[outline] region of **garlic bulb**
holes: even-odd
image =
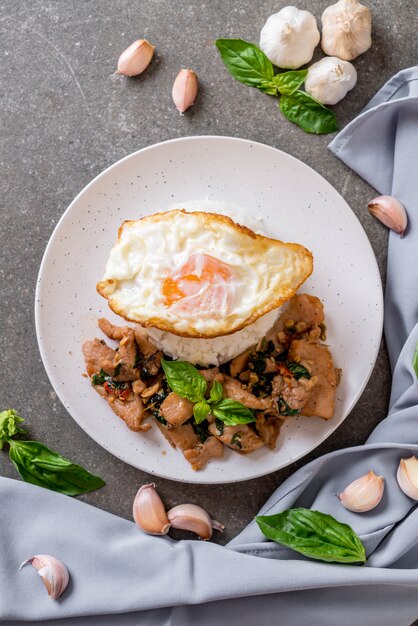
[[[172,97],[174,103],[181,114],[194,104],[198,93],[198,79],[196,73],[190,69],[181,69],[174,82],[172,90]]]
[[[120,56],[118,62],[117,73],[130,77],[141,74],[148,66],[151,61],[154,54],[155,47],[146,40],[140,39],[132,43]]]
[[[35,555],[21,564],[20,569],[27,564],[31,564],[37,570],[38,574],[42,579],[49,595],[53,600],[58,599],[65,590],[69,582],[69,574],[67,569],[64,564],[54,557],[49,555]]]
[[[401,459],[398,469],[397,478],[398,483],[402,491],[409,497],[414,500],[418,500],[418,459],[414,456],[407,459]]]
[[[167,514],[170,522],[173,528],[188,530],[197,534],[202,540],[209,540],[212,535],[212,528],[222,532],[224,528],[224,525],[210,518],[209,514],[200,506],[192,504],[183,504],[173,507]]]
[[[346,509],[358,513],[370,511],[378,505],[383,495],[384,487],[384,478],[376,475],[372,470],[367,474],[355,480],[347,486],[343,492],[339,496],[340,501]]]
[[[371,26],[372,16],[371,11],[356,0],[340,0],[335,4],[329,7],[322,13],[322,38],[321,45],[323,50],[327,55],[334,56],[347,61],[352,60],[369,49],[372,43],[371,36]]]
[[[305,81],[305,89],[311,96],[323,104],[333,105],[343,99],[349,90],[353,88],[357,81],[357,74],[356,70],[352,64],[335,57],[326,57],[309,67],[307,77]]]
[[[155,488],[155,484],[151,483],[142,486],[138,491],[133,504],[133,516],[136,523],[145,533],[156,535],[166,535],[170,527],[170,523],[168,518],[162,501]]]
[[[273,64],[281,68],[296,69],[309,62],[312,58],[314,50],[320,41],[320,37],[315,18],[310,12],[291,6],[287,6],[269,17],[260,34],[260,47]]]
[[[407,214],[403,205],[395,198],[391,196],[383,195],[374,199],[368,203],[368,208],[370,213],[385,225],[397,233],[403,238],[407,225]]]

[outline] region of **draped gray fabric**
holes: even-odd
[[[363,567],[314,562],[264,539],[254,521],[225,548],[211,543],[154,538],[140,533],[134,524],[75,500],[14,480],[0,478],[0,620],[12,624],[51,620],[48,624],[178,626],[271,625],[350,626],[407,626],[418,617],[418,511],[415,503],[399,490],[395,476],[400,458],[418,454],[418,383],[411,364],[418,337],[418,207],[418,66],[398,73],[376,95],[365,110],[334,139],[329,149],[380,192],[395,195],[408,208],[409,224],[405,239],[390,235],[385,312],[385,330],[393,371],[393,385],[388,417],[374,430],[366,445],[337,451],[318,459],[298,471],[277,489],[260,512],[269,515],[297,505],[324,511],[351,525],[362,538],[369,559]],[[17,565],[34,552],[52,554],[66,562],[72,578],[66,594],[57,602],[51,602],[38,584],[30,567],[19,573]],[[382,503],[374,510],[359,516],[342,508],[335,496],[344,486],[370,469],[386,478],[386,488]]]

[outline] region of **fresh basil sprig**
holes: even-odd
[[[298,380],[303,377],[310,379],[311,375],[307,368],[298,363],[294,362],[291,362],[287,363],[287,368],[292,374],[296,380]]]
[[[239,402],[233,400],[229,398],[223,398],[223,389],[221,384],[215,380],[211,389],[208,400],[204,397],[207,390],[207,384],[205,379],[193,365],[183,361],[167,361],[163,360],[161,363],[169,386],[179,396],[185,398],[194,403],[193,413],[196,424],[203,422],[207,417],[211,413],[226,425],[233,425],[250,423],[255,421],[252,411]]]
[[[413,363],[412,361],[413,368],[418,379],[418,340],[417,342],[413,358]]]
[[[9,456],[12,463],[24,481],[71,496],[80,495],[103,487],[106,483],[100,478],[90,473],[79,465],[73,463],[39,442],[27,440],[21,440],[11,439],[15,435],[22,434],[26,432],[17,425],[24,421],[13,409],[0,412],[0,450],[4,447],[5,443],[9,444]]]
[[[328,562],[349,563],[366,563],[366,556],[364,547],[360,539],[350,526],[340,522],[330,515],[317,511],[301,508],[294,508],[275,515],[255,517],[256,521],[262,532],[266,537],[306,556],[311,558]]]
[[[279,107],[283,115],[309,133],[320,134],[330,133],[339,129],[334,113],[307,94],[299,89],[305,80],[308,70],[294,70],[274,74],[274,67],[263,51],[253,44],[240,39],[216,39],[215,44],[227,69],[236,80],[248,86],[254,87],[265,93],[274,96],[281,95]]]

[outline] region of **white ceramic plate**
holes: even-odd
[[[328,182],[307,166],[289,155],[265,145],[234,138],[208,136],[184,138],[161,143],[136,152],[113,165],[91,182],[75,199],[61,218],[48,244],[40,270],[36,296],[36,330],[43,363],[56,393],[70,414],[93,439],[114,455],[140,469],[166,478],[194,483],[222,483],[251,479],[284,467],[314,449],[340,425],[358,400],[373,369],[381,337],[383,313],[381,280],[373,252],[364,230],[346,202]],[[316,269],[302,289],[323,299],[325,305],[328,341],[337,367],[342,368],[343,376],[338,390],[335,417],[329,421],[313,418],[290,418],[282,429],[276,450],[261,449],[246,457],[226,449],[223,459],[210,462],[202,471],[194,472],[180,453],[172,449],[155,427],[145,434],[131,432],[83,378],[84,365],[81,348],[86,339],[102,335],[96,326],[97,318],[104,315],[116,319],[103,299],[96,292],[95,285],[101,277],[118,229],[123,220],[136,218],[188,202],[188,206],[234,206],[263,221],[261,228],[273,237],[302,244],[313,252]]]

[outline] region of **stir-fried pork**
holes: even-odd
[[[160,407],[160,412],[166,421],[173,426],[177,428],[183,424],[193,416],[193,403],[186,399],[179,396],[174,392],[171,392],[162,403]]]
[[[274,449],[276,444],[277,438],[279,434],[280,428],[283,422],[275,416],[265,416],[261,413],[257,413],[255,427],[258,433],[265,445],[271,449]]]
[[[152,426],[149,424],[142,424],[145,416],[145,410],[142,400],[138,396],[131,392],[123,398],[108,392],[103,385],[95,385],[94,387],[99,394],[105,399],[106,399],[112,409],[120,418],[124,420],[129,429],[135,431],[141,431],[148,430]]]
[[[276,399],[281,398],[285,401],[291,410],[301,411],[306,404],[311,394],[311,390],[315,385],[317,381],[316,376],[309,379],[305,378],[301,378],[297,381],[295,377],[278,374],[273,380],[273,395]]]
[[[157,422],[159,428],[165,437],[174,448],[178,448],[182,451],[195,447],[200,441],[191,424],[185,424],[176,428],[167,428]]]
[[[199,443],[192,448],[184,450],[183,454],[186,459],[191,465],[193,470],[198,470],[205,466],[207,462],[213,458],[219,458],[223,456],[223,445],[215,436],[209,436],[204,443]]]
[[[209,427],[209,432],[226,445],[232,449],[240,452],[244,454],[252,452],[265,444],[263,441],[255,432],[252,428],[245,424],[241,424],[233,426],[224,426],[220,431],[216,423],[212,423]]]

